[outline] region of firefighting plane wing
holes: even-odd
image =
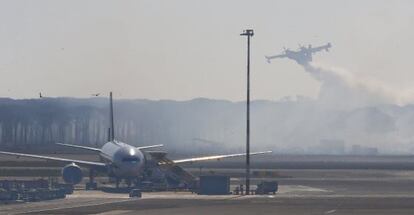
[[[285,54],[280,54],[282,55],[267,56],[265,56],[266,59],[268,63],[271,63],[271,59],[279,58],[283,58],[288,56]]]
[[[326,45],[312,48],[312,46],[310,45],[308,46],[308,50],[312,53],[318,52],[324,50],[328,52],[329,52],[329,48],[331,48],[331,43],[327,43]]]

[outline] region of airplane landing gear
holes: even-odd
[[[94,180],[94,171],[95,170],[91,169],[89,171],[89,182],[86,183],[86,190],[97,190],[97,184]]]
[[[119,178],[115,178],[116,182],[116,187],[118,190],[120,183],[120,179]]]
[[[127,178],[129,179],[125,179],[125,181],[127,185],[128,188],[130,188],[132,183],[131,180],[132,179]]]
[[[141,180],[137,178],[134,180],[134,184],[135,188],[140,188],[141,186]]]

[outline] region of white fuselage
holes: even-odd
[[[115,140],[105,143],[101,150],[100,155],[104,162],[108,164],[108,169],[109,175],[119,178],[136,178],[142,175],[145,165],[145,158],[142,152],[137,148],[127,144]]]

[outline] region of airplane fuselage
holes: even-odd
[[[287,50],[286,53],[286,57],[288,57],[290,59],[295,60],[298,64],[303,65],[307,64],[312,61],[312,54],[305,50],[306,51],[293,51]]]
[[[145,165],[145,158],[143,153],[137,148],[122,142],[115,141],[111,141],[104,144],[101,150],[100,156],[103,161],[108,164],[108,174],[117,178],[136,178],[142,175]]]

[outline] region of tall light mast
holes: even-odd
[[[246,36],[247,38],[247,91],[246,112],[246,176],[245,180],[246,189],[245,194],[248,195],[250,194],[250,39],[254,34],[253,29],[247,29],[243,31],[243,33],[239,35],[242,36]]]

